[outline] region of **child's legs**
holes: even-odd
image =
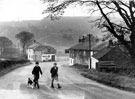
[[[59,83],[58,76],[56,76],[55,79],[59,89],[61,88],[60,84]]]
[[[51,87],[54,87],[54,77],[52,77]]]
[[[39,83],[37,79],[36,84],[39,89]]]
[[[38,76],[34,76],[34,81],[33,79],[34,83],[34,87],[37,87],[35,86],[39,87],[39,85],[38,81],[39,77]]]
[[[54,76],[56,77],[54,78],[57,84],[59,84],[58,76]]]

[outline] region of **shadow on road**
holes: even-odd
[[[88,94],[92,94],[90,95],[94,97],[94,98],[95,99],[95,97],[98,97],[93,93],[94,92],[98,89],[99,90],[98,88],[95,88],[95,85],[89,84],[82,84],[78,83],[68,84],[62,84],[62,89],[56,89],[58,88],[53,89],[49,87],[51,86],[47,85],[44,85],[40,84],[40,89],[33,89],[29,87],[27,87],[27,84],[22,83],[20,86],[20,90],[21,90],[23,94],[27,94],[36,95],[37,99],[66,99],[64,98],[69,99],[88,99],[88,97],[84,95]],[[93,90],[93,92],[92,92],[90,93],[88,88],[90,88],[90,86]],[[102,88],[100,92],[104,92],[102,90]],[[86,88],[83,88],[84,87]],[[71,98],[68,98],[69,97]]]
[[[23,83],[20,85],[20,89],[23,94],[35,95],[37,98],[35,99],[90,99],[88,98],[93,99],[108,99],[109,97],[114,98],[116,97],[112,95],[117,93],[114,92],[109,90],[107,90],[105,89],[99,86],[98,86],[91,84],[83,84],[79,83],[65,84],[63,82],[62,87],[62,89],[58,89],[56,88],[54,89],[50,88],[50,86],[46,84],[47,85],[43,84],[40,84],[40,89],[33,89],[29,87],[26,86],[28,85]],[[101,95],[104,94],[106,98],[105,98]],[[101,93],[96,93],[97,91]],[[121,94],[117,94],[118,96]]]
[[[61,99],[59,98],[58,97],[58,91],[54,89],[51,89],[47,86],[49,85],[44,85],[40,84],[40,89],[32,89],[32,88],[27,86],[27,84],[22,83],[20,86],[20,91],[24,94],[34,95],[38,98],[35,99]]]

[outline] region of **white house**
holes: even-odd
[[[82,42],[73,46],[70,48],[66,50],[69,54],[69,65],[80,64],[90,66],[90,57],[91,59],[91,68],[96,69],[96,64],[98,61],[96,58],[92,57],[93,55],[103,48],[108,45],[108,41],[104,42],[100,42],[95,44],[92,44],[91,51],[90,51],[89,48],[89,42]],[[91,52],[91,56],[90,53],[90,52]]]
[[[87,42],[83,42],[85,43],[80,43],[76,45],[71,47],[71,48],[68,49],[69,55],[69,65],[80,64],[90,66],[90,53],[91,51],[91,57],[95,51],[93,50],[90,51],[89,49],[89,43]],[[92,67],[90,68],[94,68],[93,65],[91,65]],[[93,63],[92,61],[91,63]]]
[[[34,49],[42,44],[36,43],[32,44],[32,45],[28,47],[27,51],[26,51],[28,56],[28,60],[34,61],[35,59],[34,60],[35,56],[35,52]]]
[[[52,47],[39,44],[35,44],[31,45],[28,49],[28,53],[27,51],[28,55],[28,59],[32,61],[55,61],[56,59],[56,50]]]

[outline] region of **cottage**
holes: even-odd
[[[85,65],[89,65],[90,67],[90,58],[91,60],[91,68],[96,69],[96,63],[100,61],[94,57],[93,56],[94,54],[99,53],[100,53],[99,51],[104,48],[108,48],[106,47],[109,46],[113,43],[108,42],[111,40],[107,40],[105,41],[101,42],[103,41],[101,41],[97,43],[97,42],[91,44],[91,50],[89,50],[89,42],[83,42],[78,44],[74,46],[73,46],[67,50],[64,50],[69,53],[69,65],[80,64]],[[103,54],[102,52],[101,54]]]
[[[98,68],[97,63],[101,63],[102,61],[102,63],[107,65],[109,69],[110,67],[109,66],[114,66],[116,63],[117,68],[122,68],[126,67],[130,60],[130,59],[125,52],[122,51],[118,45],[114,46],[110,47],[110,46],[104,48],[100,50],[95,54],[92,56],[92,59],[95,60],[95,63],[93,64],[95,67],[96,70]]]
[[[101,41],[97,43],[92,44],[91,49],[90,51],[89,48],[89,42],[82,42],[74,46],[73,46],[67,50],[65,51],[69,53],[69,65],[79,64],[86,65],[90,65],[90,58],[91,60],[91,68],[96,69],[97,69],[97,63],[100,63],[104,61],[105,65],[107,63],[109,67],[109,63],[111,65],[115,65],[115,64],[120,67],[127,66],[128,62],[129,64],[130,59],[129,59],[127,51],[126,52],[125,47],[120,44],[114,44],[112,40],[107,40],[105,41]]]
[[[93,45],[94,47],[94,43],[91,44],[92,47],[91,46],[91,51],[89,47],[89,42],[82,42],[78,44],[77,44],[66,50],[65,51],[69,53],[69,65],[80,64],[90,66],[90,56],[92,56],[95,52],[97,50],[92,50]]]
[[[107,39],[107,41],[106,41],[100,42],[96,44],[96,45],[92,47],[92,49],[94,52],[92,56],[91,55],[92,64],[91,64],[93,69],[96,69],[96,63],[100,61],[93,57],[93,55],[95,55],[97,53],[101,53],[99,51],[103,49],[108,47],[109,44]],[[103,54],[102,52],[101,54]]]
[[[35,54],[35,53],[34,49],[42,44],[36,42],[36,43],[33,44],[28,47],[27,51],[26,51],[28,56],[28,60],[34,61],[35,59],[34,60]]]
[[[28,59],[32,61],[55,61],[56,59],[56,54],[55,56],[56,52],[56,49],[55,49],[52,47],[39,44],[35,44],[31,45],[28,49],[27,54],[28,52]]]

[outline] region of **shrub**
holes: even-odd
[[[135,69],[129,68],[122,69],[117,71],[117,73],[112,73],[114,72],[110,73],[102,72],[96,70],[90,69],[85,68],[83,65],[73,65],[74,68],[78,68],[76,69],[79,70],[81,74],[82,75],[87,78],[94,80],[100,83],[101,83],[114,87],[121,89],[130,91],[134,91],[135,93],[135,77],[134,79],[135,75]]]
[[[6,68],[11,66],[15,64],[22,64],[30,61],[28,60],[23,60],[13,59],[15,60],[11,60],[1,61],[0,64],[0,69]]]

